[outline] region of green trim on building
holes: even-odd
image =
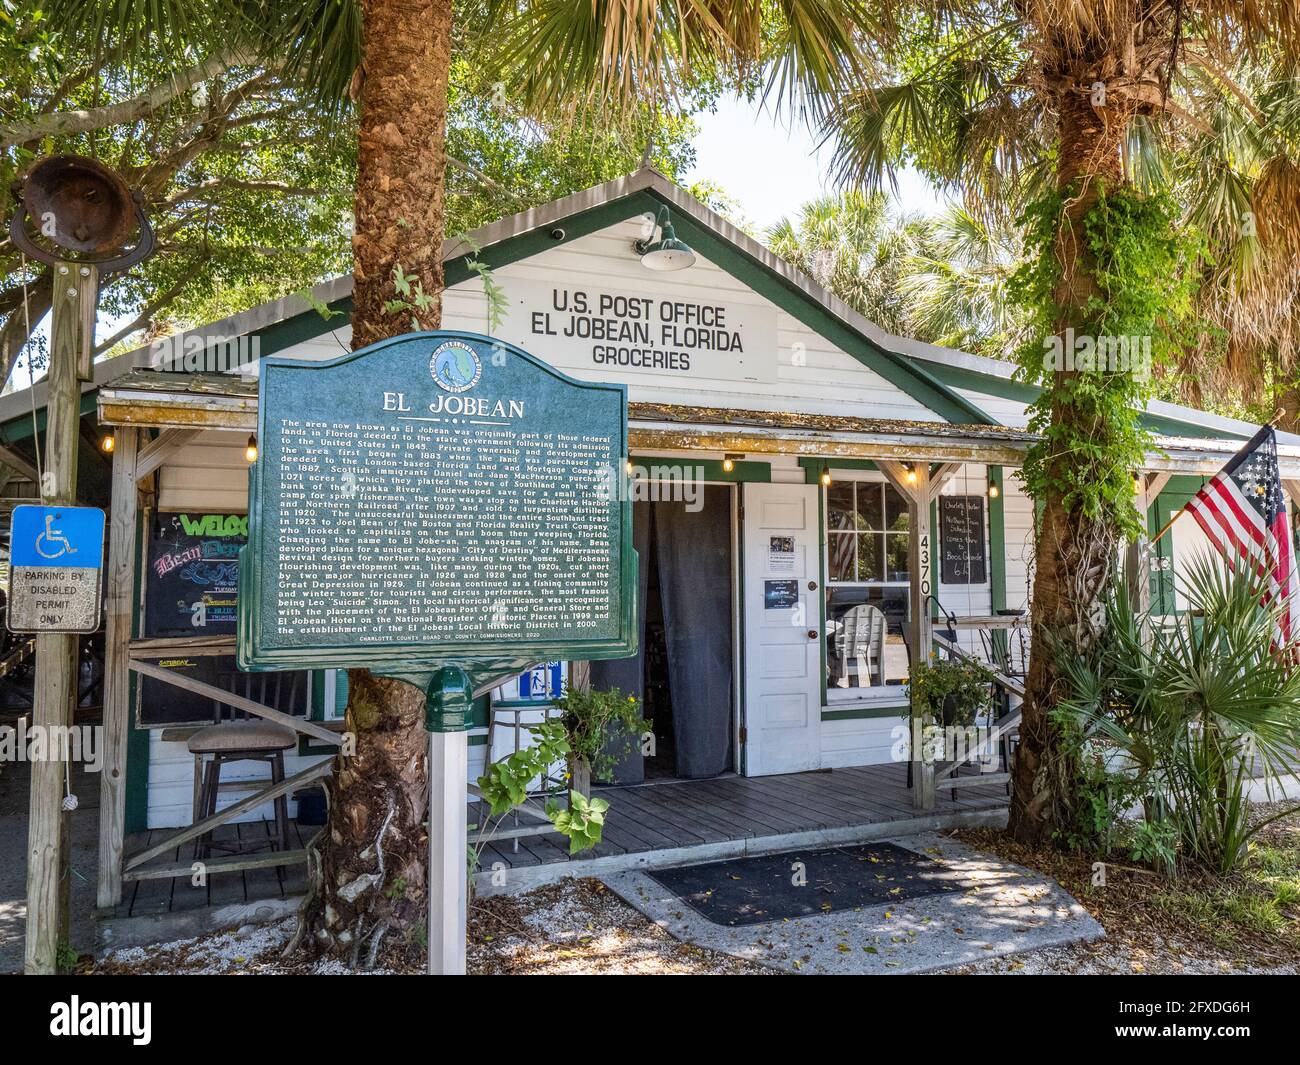
[[[988,498],[990,554],[990,589],[992,609],[996,612],[1007,607],[1006,588],[1006,543],[1004,501],[1005,489],[1003,467],[990,465],[987,469],[988,487],[997,489],[997,494]]]
[[[796,286],[692,218],[678,211],[673,215],[677,235],[699,253],[892,384],[948,421],[954,423],[996,424],[989,416],[907,357],[880,347],[846,325]],[[643,192],[642,197],[657,206],[661,202],[658,197]]]
[[[965,389],[1028,405],[1036,400],[1042,392],[1040,387],[993,374],[985,374],[967,367],[948,364],[926,362],[927,367],[934,377],[949,387]],[[1139,419],[1142,427],[1151,431],[1168,435],[1212,439],[1249,439],[1250,432],[1235,430],[1220,430],[1161,414],[1143,412]]]
[[[811,457],[800,457],[797,462],[804,471],[806,484],[820,484],[820,475],[823,468],[831,471],[844,470],[874,471],[878,469],[875,460],[841,459],[827,459]]]
[[[827,607],[828,568],[827,557],[827,525],[825,500],[826,494],[818,478],[818,472],[805,468],[806,479],[811,473],[812,479],[805,482],[817,485],[818,515],[818,577],[819,631],[822,635],[819,651],[820,671],[820,700],[823,707],[828,703],[828,659],[827,640],[828,630]],[[806,460],[800,459],[801,466]]]
[[[996,496],[988,494],[988,508],[990,563],[989,569],[991,610],[995,614],[1007,608],[1006,569],[1006,544],[1004,498],[1005,494],[1004,473],[1002,466],[988,466],[987,471],[988,488],[997,488]],[[1008,633],[998,628],[989,635],[995,649],[1005,655],[1008,644]]]
[[[19,441],[32,439],[33,434],[33,415],[29,409],[0,426],[0,443],[11,445]],[[79,410],[82,417],[97,412],[97,389],[92,389],[82,394]],[[36,410],[35,420],[36,432],[44,433],[46,426],[46,406],[42,403]]]
[[[926,362],[932,374],[949,387],[966,389],[1009,400],[1028,404],[1037,399],[1041,392],[1040,388],[993,374],[987,374],[965,367],[944,363]]]
[[[634,465],[643,466],[650,470],[656,465],[696,467],[702,467],[701,480],[706,482],[739,483],[752,482],[767,483],[771,482],[771,463],[741,460],[734,462],[732,472],[724,471],[722,460],[712,459],[701,459],[685,456],[653,456],[631,455],[630,460]]]
[[[1151,585],[1151,610],[1155,614],[1173,615],[1178,613],[1175,589],[1175,554],[1173,529],[1154,545],[1155,559],[1159,560],[1159,568],[1153,565],[1150,577]],[[1204,478],[1194,475],[1179,475],[1170,478],[1156,499],[1147,509],[1148,536],[1153,537],[1193,496],[1205,482]]]
[[[839,710],[822,707],[821,720],[825,721],[892,718],[905,718],[909,716],[909,703],[901,703],[878,707],[862,707]]]
[[[304,341],[313,339],[350,322],[350,317],[353,307],[352,297],[348,296],[327,304],[328,311],[337,312],[327,317],[315,309],[311,309],[249,334],[258,338],[258,349],[260,357],[272,355]]]

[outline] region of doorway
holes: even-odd
[[[613,771],[613,784],[630,784],[669,779],[704,779],[735,770],[735,593],[733,577],[733,485],[705,485],[692,502],[653,499],[633,502],[634,544],[639,555],[639,649],[636,658],[591,663],[592,687],[615,687],[641,698],[653,739],[621,759]]]

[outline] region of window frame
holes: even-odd
[[[850,581],[832,579],[830,573],[833,537],[837,535],[860,536],[859,530],[832,530],[830,523],[830,505],[829,494],[835,484],[854,483],[853,507],[856,514],[858,485],[863,483],[878,487],[881,493],[882,525],[888,510],[885,500],[886,491],[893,491],[906,514],[907,501],[880,471],[837,469],[832,465],[829,469],[832,480],[832,486],[820,485],[821,499],[823,555],[821,569],[823,585],[828,594],[835,588],[890,589],[904,589],[906,609],[903,625],[912,611],[910,570],[902,580]],[[834,712],[865,704],[906,705],[909,687],[906,682],[866,687],[839,688],[832,685],[829,657],[823,635],[822,672],[823,709]],[[909,527],[906,532],[891,532],[886,529],[866,531],[886,538],[886,561],[888,557],[887,537],[901,537],[908,546],[903,556],[910,561],[910,537],[914,531]],[[826,595],[822,599],[823,630],[828,633],[831,617]],[[857,571],[857,543],[854,547],[853,570]]]

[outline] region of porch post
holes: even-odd
[[[928,462],[915,462],[912,467],[916,479],[912,487],[909,520],[913,532],[909,544],[909,570],[911,603],[910,642],[913,651],[912,666],[928,663],[932,650],[932,630],[929,597],[933,590],[931,581],[932,551],[930,520],[931,488]],[[933,761],[924,758],[924,745],[916,743],[918,722],[913,722],[912,748],[914,805],[921,810],[932,810],[935,805],[935,771]]]
[[[882,459],[878,464],[881,471],[909,503],[909,574],[910,590],[908,642],[911,653],[910,668],[928,662],[932,648],[932,628],[928,598],[932,591],[931,573],[932,549],[929,515],[931,501],[941,481],[932,482],[928,461],[917,461],[907,464]],[[935,777],[933,761],[924,761],[920,727],[924,724],[909,717],[913,800],[917,809],[929,810],[935,807]],[[946,468],[940,468],[940,477],[950,475]]]
[[[115,432],[110,509],[109,561],[106,585],[106,643],[103,688],[103,739],[97,891],[97,906],[102,909],[118,905],[122,895],[122,864],[125,830],[126,757],[129,729],[129,644],[131,635],[134,565],[136,555],[138,429],[120,426]]]

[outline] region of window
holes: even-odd
[[[904,683],[908,673],[907,652],[902,633],[909,614],[909,514],[906,500],[884,479],[836,480],[825,489],[826,539],[827,701],[857,700],[882,694],[887,686]]]
[[[827,532],[829,580],[833,582],[869,583],[908,583],[908,566],[909,516],[906,502],[893,486],[885,482],[846,481],[833,483],[826,491]]]

